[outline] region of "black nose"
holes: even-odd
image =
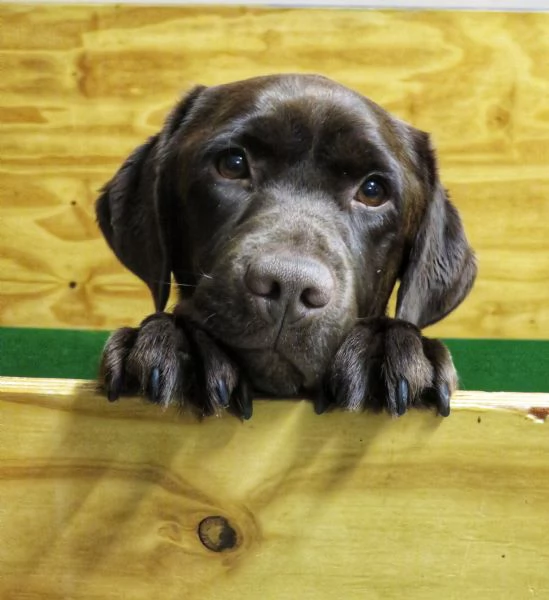
[[[245,276],[245,282],[248,289],[256,296],[265,299],[260,304],[262,312],[266,311],[276,322],[283,314],[288,323],[292,323],[304,317],[318,313],[328,305],[333,295],[335,286],[333,277],[328,267],[314,258],[275,254],[263,256],[253,261],[250,265]]]

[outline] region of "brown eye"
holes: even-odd
[[[388,196],[387,187],[384,181],[379,176],[370,176],[362,183],[355,197],[357,201],[368,206],[378,207],[386,201]]]
[[[217,162],[217,170],[221,176],[227,179],[245,179],[249,177],[249,169],[245,154],[242,150],[238,150],[230,150],[221,154]]]

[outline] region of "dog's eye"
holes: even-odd
[[[220,155],[217,162],[217,170],[221,176],[227,179],[245,179],[249,177],[249,169],[246,157],[244,152],[240,150],[229,150]]]
[[[375,207],[379,206],[385,202],[388,196],[386,184],[384,182],[379,176],[370,176],[362,183],[355,197],[356,200],[366,205]]]

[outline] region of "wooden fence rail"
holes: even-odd
[[[0,379],[0,596],[5,600],[40,599],[161,599],[212,600],[222,598],[281,600],[376,599],[517,600],[549,597],[549,511],[549,434],[544,420],[549,412],[549,394],[516,395],[457,393],[452,416],[443,420],[430,413],[413,412],[395,421],[383,415],[331,413],[316,417],[310,404],[302,401],[259,401],[251,421],[243,423],[232,417],[199,421],[131,398],[112,405],[94,394],[93,384],[66,380]]]

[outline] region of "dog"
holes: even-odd
[[[259,77],[212,87],[196,86],[172,109],[161,131],[135,150],[103,189],[95,207],[100,228],[118,259],[149,286],[157,310],[136,328],[122,328],[112,334],[104,348],[100,378],[110,401],[124,394],[142,393],[155,403],[192,405],[205,415],[231,409],[245,419],[251,417],[254,391],[269,396],[306,396],[313,399],[318,414],[333,406],[356,411],[367,408],[400,416],[411,407],[430,407],[447,417],[457,378],[450,354],[440,341],[422,336],[421,329],[450,313],[468,295],[476,275],[476,261],[457,213],[439,179],[435,154],[428,135],[401,121],[364,96],[321,76],[290,74]],[[178,301],[172,313],[165,313],[172,277],[178,289]],[[389,297],[399,281],[395,319],[386,315]]]

